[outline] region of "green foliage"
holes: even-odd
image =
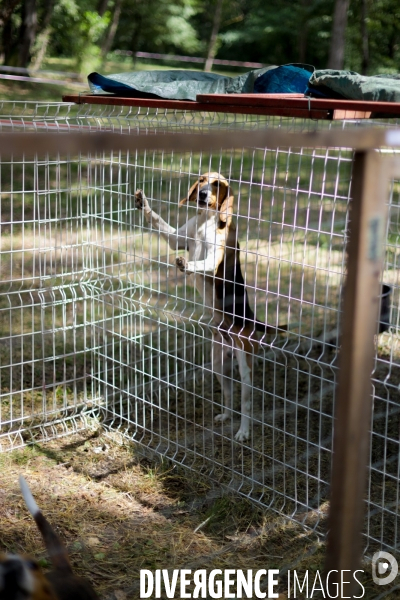
[[[42,51],[41,60],[46,50],[48,56],[74,58],[76,69],[85,74],[100,68],[101,62],[108,50],[142,51],[206,56],[218,0],[151,0],[84,0],[37,0],[37,19],[36,44],[31,51],[34,57]],[[326,69],[330,43],[334,0],[223,0],[221,21],[216,44],[217,58],[253,61],[268,64],[282,64],[294,62],[304,62]],[[363,9],[367,13],[365,22],[369,53],[364,62],[368,73],[398,72],[400,65],[400,5],[398,0],[350,0],[349,18],[346,36],[345,68],[360,72],[363,67],[363,43],[362,22]],[[24,2],[18,2],[11,13],[5,10],[10,0],[5,0],[0,6],[0,23],[3,27],[2,40],[4,60],[10,64],[17,64]],[[51,20],[47,8],[52,1]],[[193,65],[176,63],[179,68]]]
[[[291,62],[306,62],[319,67],[325,66],[328,54],[333,6],[333,0],[314,0],[300,2],[293,0],[272,0],[266,3],[261,0],[243,0],[234,23],[227,22],[221,29],[220,37],[222,42],[218,56],[225,58],[229,55],[245,56],[247,60],[263,62],[267,64],[283,64]]]
[[[122,12],[115,40],[114,46],[120,49],[135,51],[139,50],[151,52],[183,53],[195,54],[203,51],[200,32],[195,29],[192,23],[193,18],[202,8],[202,2],[195,0],[179,0],[173,4],[166,0],[149,0],[145,3],[132,0],[125,0],[122,6]]]
[[[79,49],[77,53],[77,65],[78,71],[84,75],[97,70],[100,66],[102,61],[101,56],[101,50],[98,44],[110,21],[110,14],[108,10],[102,18],[96,11],[85,11],[79,23]]]
[[[190,54],[202,51],[202,45],[194,28],[190,23],[190,19],[196,12],[195,8],[189,4],[181,6],[173,5],[169,5],[170,14],[167,16],[165,24],[166,26],[165,31],[160,31],[158,38],[158,43],[170,47],[174,47],[178,50]]]
[[[366,74],[393,73],[398,73],[400,69],[400,5],[398,0],[367,0],[367,25],[369,56],[369,62]],[[346,46],[345,67],[359,72],[361,71],[362,51],[361,16],[362,12],[362,0],[352,0],[350,6],[348,29],[346,39]]]
[[[101,64],[101,51],[99,43],[110,22],[111,14],[108,10],[102,17],[95,9],[95,3],[90,0],[58,0],[55,7],[52,22],[53,33],[49,53],[64,56],[75,56],[77,70],[83,74],[87,74],[99,68]]]

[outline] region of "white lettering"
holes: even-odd
[[[232,569],[226,569],[224,572],[224,598],[235,598],[235,593],[231,592],[230,587],[235,583],[231,576],[235,575],[236,571]]]
[[[278,583],[278,579],[274,579],[274,575],[279,575],[279,570],[275,569],[271,569],[269,570],[268,571],[268,598],[279,598],[279,594],[278,592],[274,592],[274,587],[279,584]]]
[[[151,571],[144,569],[140,569],[140,598],[148,598],[153,594],[154,580],[153,575]],[[146,583],[147,585],[147,591],[146,588]]]
[[[180,580],[180,592],[181,598],[191,598],[191,594],[190,592],[186,592],[185,588],[191,583],[191,580],[186,579],[186,576],[188,576],[191,574],[191,570],[183,569],[180,572],[181,579]]]
[[[203,570],[198,570],[194,571],[194,578],[195,587],[193,593],[193,598],[199,598],[199,593],[201,589],[201,598],[207,598],[207,573],[205,569],[201,569]]]
[[[294,578],[293,582],[294,588],[294,598],[296,598],[296,580],[299,587],[300,594],[301,593],[303,592],[303,587],[306,586],[306,591],[305,596],[308,597],[308,571],[306,571],[305,576],[303,581],[303,585],[300,586],[299,578],[298,580],[296,569],[294,572]]]
[[[155,572],[155,598],[161,598],[161,572],[158,568]]]
[[[336,595],[331,595],[329,591],[329,580],[331,573],[338,573],[338,571],[336,570],[332,570],[330,571],[329,571],[326,577],[326,591],[328,595],[329,598],[338,598],[339,594],[339,585],[338,583],[334,583],[332,584],[336,589]]]
[[[218,569],[217,569],[210,571],[209,578],[209,582],[208,586],[209,594],[212,598],[218,598],[216,599],[222,598],[222,581],[220,580],[215,581],[215,577],[222,574],[222,570]]]
[[[268,572],[264,569],[262,569],[257,571],[254,580],[254,593],[257,598],[263,598],[267,597],[265,592],[261,592],[260,587],[260,578]]]
[[[357,583],[361,586],[362,590],[362,592],[361,596],[353,596],[353,598],[360,598],[364,597],[365,592],[365,588],[364,587],[358,579],[357,580],[356,573],[361,572],[363,573],[365,571],[361,570],[358,570],[354,572],[353,576]]]
[[[351,598],[351,596],[345,596],[343,590],[343,586],[344,584],[348,584],[351,582],[347,581],[344,581],[343,576],[344,573],[347,572],[352,572],[349,570],[342,570],[341,573],[341,599],[347,598]]]
[[[314,581],[311,593],[311,598],[313,597],[314,591],[322,591],[323,596],[325,599],[325,593],[321,578],[318,569],[317,571],[314,580]],[[320,587],[316,587],[317,582],[318,583],[320,584]]]
[[[176,570],[173,570],[171,583],[170,583],[168,571],[169,570],[165,569],[162,571],[163,575],[164,585],[167,597],[168,598],[174,598],[175,594],[175,591],[179,574],[179,570],[175,569]]]
[[[244,574],[242,570],[237,570],[237,598],[243,598],[243,592],[246,598],[252,598],[253,594],[252,585],[253,580],[252,575],[252,569],[247,570],[247,581]]]

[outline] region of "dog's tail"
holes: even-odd
[[[21,491],[28,509],[36,523],[37,526],[43,538],[47,550],[54,567],[57,571],[66,575],[72,575],[72,571],[67,552],[60,539],[40,510],[33,497],[26,480],[20,475],[19,480]]]
[[[278,335],[283,332],[287,331],[288,327],[288,325],[287,324],[283,325],[272,326],[265,323],[256,319],[255,319],[254,323],[255,329],[258,332],[264,335]]]

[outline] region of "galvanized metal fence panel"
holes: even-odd
[[[89,426],[91,417],[100,417],[107,428],[118,428],[145,449],[157,453],[301,523],[323,531],[327,512],[342,295],[345,272],[352,152],[345,149],[257,148],[215,153],[140,152],[81,155],[78,160],[44,156],[31,161],[20,157],[1,161],[0,286],[0,362],[1,384],[0,441],[3,450],[23,444],[28,438],[45,439]],[[277,328],[275,336],[264,337],[252,358],[254,376],[251,391],[251,437],[240,444],[234,438],[240,422],[240,375],[234,362],[227,371],[234,398],[233,419],[222,425],[214,420],[224,402],[217,378],[211,340],[213,329],[211,312],[189,278],[175,268],[176,251],[147,222],[133,200],[136,188],[143,189],[153,209],[175,228],[195,213],[193,207],[177,205],[197,178],[209,170],[223,174],[234,192],[233,216],[237,226],[241,265],[250,303],[258,318]],[[394,181],[390,195],[390,212],[383,279],[388,330],[378,335],[374,374],[374,414],[372,423],[366,544],[395,549],[398,544],[399,444],[399,233],[399,186]],[[199,131],[258,128],[267,125],[297,131],[350,125],[283,118],[138,108],[55,104],[2,103],[0,122],[1,130],[108,130],[126,132]],[[288,325],[287,332],[278,331],[278,325]]]

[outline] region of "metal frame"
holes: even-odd
[[[205,134],[122,135],[108,132],[100,133],[55,135],[30,133],[0,134],[0,146],[2,158],[24,154],[25,160],[30,156],[50,155],[87,157],[95,165],[104,160],[104,153],[110,156],[110,165],[120,163],[127,152],[137,157],[139,152],[170,151],[177,153],[203,151],[207,153],[235,147],[264,148],[278,152],[285,148],[317,149],[323,147],[357,149],[354,165],[352,215],[351,219],[347,282],[344,300],[344,321],[341,354],[341,364],[336,413],[331,512],[331,532],[329,540],[329,569],[356,569],[360,556],[360,533],[367,459],[371,401],[369,374],[372,368],[382,262],[382,251],[385,230],[385,208],[389,180],[400,175],[399,163],[392,158],[378,154],[376,148],[400,145],[398,131],[361,129],[352,131],[326,131],[310,133],[287,133],[275,130],[230,132]],[[113,267],[123,268],[124,262],[90,265],[86,265],[91,274],[90,282],[82,284],[89,290],[85,298],[96,305],[94,310],[99,310],[99,292],[105,316],[93,322],[92,350],[102,366],[104,378],[109,368],[107,360],[107,332],[120,330],[119,339],[131,340],[129,332],[136,330],[136,340],[143,340],[143,319],[135,320],[138,312],[132,313],[132,302],[140,304],[134,294],[134,284],[123,285],[120,292],[112,288]],[[143,416],[139,398],[130,404],[131,384],[138,385],[132,380],[117,398],[118,386],[106,386],[106,397],[100,392],[101,378],[96,380],[92,403],[104,414],[114,419],[108,425],[120,427],[130,436],[129,423],[143,432],[136,440],[145,444],[146,431],[139,428]],[[89,244],[92,257],[114,239],[112,231],[109,235]],[[161,437],[154,449],[160,453],[172,447],[172,460],[177,449],[167,436],[162,443]],[[137,364],[137,373],[152,369],[152,363],[144,355]],[[284,353],[285,348],[272,346],[264,350],[264,359]],[[181,464],[195,468],[194,455],[189,450]],[[133,357],[115,357],[117,364],[130,366]],[[92,179],[89,188],[103,189],[106,182]],[[263,474],[279,484],[279,469],[268,474]],[[118,406],[123,412],[128,405],[130,412],[122,422],[118,414]],[[118,179],[117,192],[128,194],[124,182]],[[222,437],[221,442],[227,449],[226,460],[234,450]],[[173,368],[169,382],[177,381],[179,370]],[[115,291],[119,297],[119,310],[114,312]],[[101,210],[92,214],[103,222],[105,215]],[[160,343],[160,337],[151,341],[150,350]],[[183,377],[187,379],[188,369],[183,362]],[[121,231],[121,223],[116,222],[117,234]],[[126,323],[133,318],[130,328],[126,329]],[[107,303],[111,308],[111,318],[107,312]],[[168,429],[174,427],[173,421],[169,421]],[[320,441],[315,449],[323,450]],[[295,353],[296,361],[300,361],[300,355]],[[102,321],[103,327],[101,333],[98,326]],[[235,483],[233,468],[231,483]],[[307,515],[301,520],[307,525]],[[181,329],[188,334],[189,327]],[[149,411],[155,409],[150,402]],[[263,503],[263,493],[258,500]]]

